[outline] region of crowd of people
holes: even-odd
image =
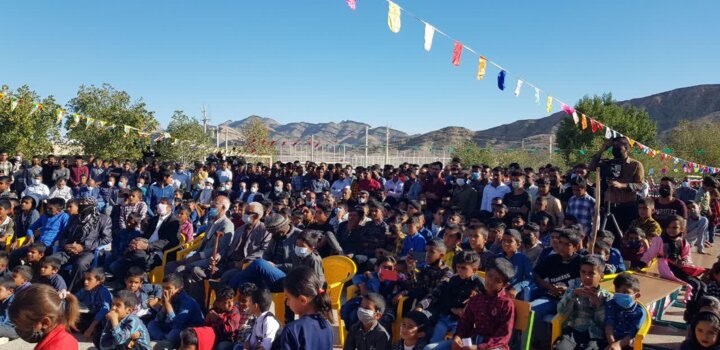
[[[33,157],[29,163],[18,153],[13,161],[0,152],[0,248],[8,254],[0,254],[0,337],[39,343],[36,349],[78,348],[73,332],[103,349],[150,349],[152,340],[156,348],[205,349],[333,349],[333,323],[341,320],[348,327],[343,349],[509,349],[513,340],[514,299],[529,302],[536,315],[533,344],[537,348],[576,349],[618,349],[630,347],[647,316],[638,300],[642,289],[635,275],[623,272],[656,264],[662,277],[686,284],[689,331],[683,349],[718,348],[720,341],[720,264],[708,269],[691,264],[691,249],[703,254],[714,242],[715,229],[720,223],[720,194],[716,177],[706,176],[698,189],[669,177],[662,177],[655,197],[649,194],[642,164],[628,156],[629,142],[623,137],[609,140],[588,164],[578,164],[565,172],[550,164],[537,168],[511,164],[501,167],[461,162],[354,167],[350,165],[304,162],[257,164],[219,154],[192,165],[163,163],[150,158],[135,162],[87,157]],[[358,271],[350,283],[359,291],[345,300],[338,315],[332,312],[322,258],[338,255],[353,259]],[[548,321],[557,313],[566,316],[561,337],[551,344]],[[284,292],[287,299],[283,321],[271,313],[272,293]],[[596,200],[616,225],[595,228]],[[177,258],[174,247],[202,239],[190,256]],[[604,275],[615,274],[613,294],[599,286]],[[148,274],[160,267],[164,271],[161,284],[149,284]],[[215,296],[211,305],[205,305],[207,280]],[[601,168],[602,180],[598,184],[589,176],[594,168]],[[601,159],[603,153],[612,147],[613,158]],[[601,198],[595,198],[595,186],[601,186]]]

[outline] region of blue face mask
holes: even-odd
[[[616,293],[615,295],[614,293],[613,300],[622,308],[627,309],[631,307],[635,304],[635,302],[632,296],[627,294],[620,293]]]
[[[472,175],[472,180],[476,180],[480,178],[480,173],[476,172],[473,172]]]

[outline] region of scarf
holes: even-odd
[[[675,239],[671,237],[666,233],[662,233],[661,237],[663,241],[664,251],[663,253],[665,258],[669,260],[674,262],[680,260],[682,255],[683,239]]]
[[[99,221],[100,215],[97,211],[97,205],[95,199],[91,197],[85,197],[78,199],[79,215],[78,215],[73,228],[73,237],[81,239],[88,237],[92,232],[97,230]],[[80,236],[76,235],[80,232]]]

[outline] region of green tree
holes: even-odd
[[[187,115],[182,111],[176,110],[171,118],[171,120],[166,130],[172,137],[172,139],[165,139],[156,143],[154,147],[160,159],[169,161],[182,162],[189,162],[199,160],[204,160],[210,151],[211,143],[210,137],[205,133],[203,127],[196,118]]]
[[[7,90],[7,86],[3,86],[2,94],[4,98],[0,98],[0,129],[2,133],[0,140],[0,150],[10,153],[21,152],[26,155],[49,153],[53,152],[53,143],[58,141],[60,136],[59,126],[56,122],[55,111],[59,107],[52,96],[42,98],[34,91],[25,85],[12,92]],[[36,103],[42,104],[41,108],[33,111]],[[13,101],[17,102],[16,108],[11,112]]]
[[[96,122],[89,125],[85,118],[78,125],[74,125],[73,118],[69,118],[66,124],[68,139],[80,146],[86,154],[92,154],[101,158],[140,159],[143,148],[147,146],[149,142],[147,138],[141,137],[137,131],[133,130],[126,133],[124,125],[139,129],[144,132],[155,132],[159,126],[152,112],[147,110],[145,103],[141,100],[133,101],[127,92],[117,90],[108,84],[104,84],[100,87],[81,85],[75,98],[69,101],[68,106],[71,111],[107,123],[103,126]]]
[[[492,152],[486,148],[480,148],[473,140],[465,140],[464,142],[455,146],[451,153],[451,157],[458,157],[464,166],[468,166],[484,164],[490,164],[494,163],[494,158]]]
[[[584,97],[576,104],[575,108],[579,117],[583,114],[589,116],[603,124],[646,145],[651,146],[655,145],[656,131],[656,125],[649,117],[648,113],[632,106],[620,106],[613,99],[611,94],[605,94],[602,96]],[[582,130],[579,126],[575,124],[571,117],[567,117],[562,120],[557,132],[557,142],[563,157],[569,165],[582,162],[587,163],[604,141],[605,130],[592,133],[590,121],[587,120],[588,125],[586,130]]]
[[[720,135],[720,122],[714,121],[706,122],[702,121],[698,122],[689,122],[683,119],[676,128],[671,130],[667,138],[669,147],[672,151],[674,155],[682,159],[696,163],[715,167],[720,166],[720,147],[717,147],[717,136]]]
[[[275,145],[271,145],[272,141],[269,136],[270,132],[267,126],[258,118],[251,118],[247,124],[243,126],[240,132],[242,136],[240,149],[242,153],[246,154],[275,156],[277,152]]]

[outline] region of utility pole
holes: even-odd
[[[314,162],[314,135],[311,135],[311,142],[310,146],[311,152],[311,161]]]
[[[553,151],[553,136],[551,133],[550,137],[549,148],[549,152],[552,157]]]
[[[209,120],[207,117],[207,113],[205,105],[204,104],[202,109],[203,119],[203,123],[204,133],[207,134],[207,121]]]
[[[522,140],[521,138],[521,149],[524,150],[525,148],[525,144],[524,139],[525,141],[524,137]]]
[[[365,131],[365,165],[367,168],[368,164],[368,144],[369,146],[368,137],[368,126],[366,126]]]
[[[385,165],[389,164],[389,124],[386,124],[386,136],[385,155]]]
[[[216,148],[219,148],[219,127],[220,127],[219,125],[215,128]]]
[[[228,128],[226,125],[225,130],[225,151],[227,155],[228,149]]]

